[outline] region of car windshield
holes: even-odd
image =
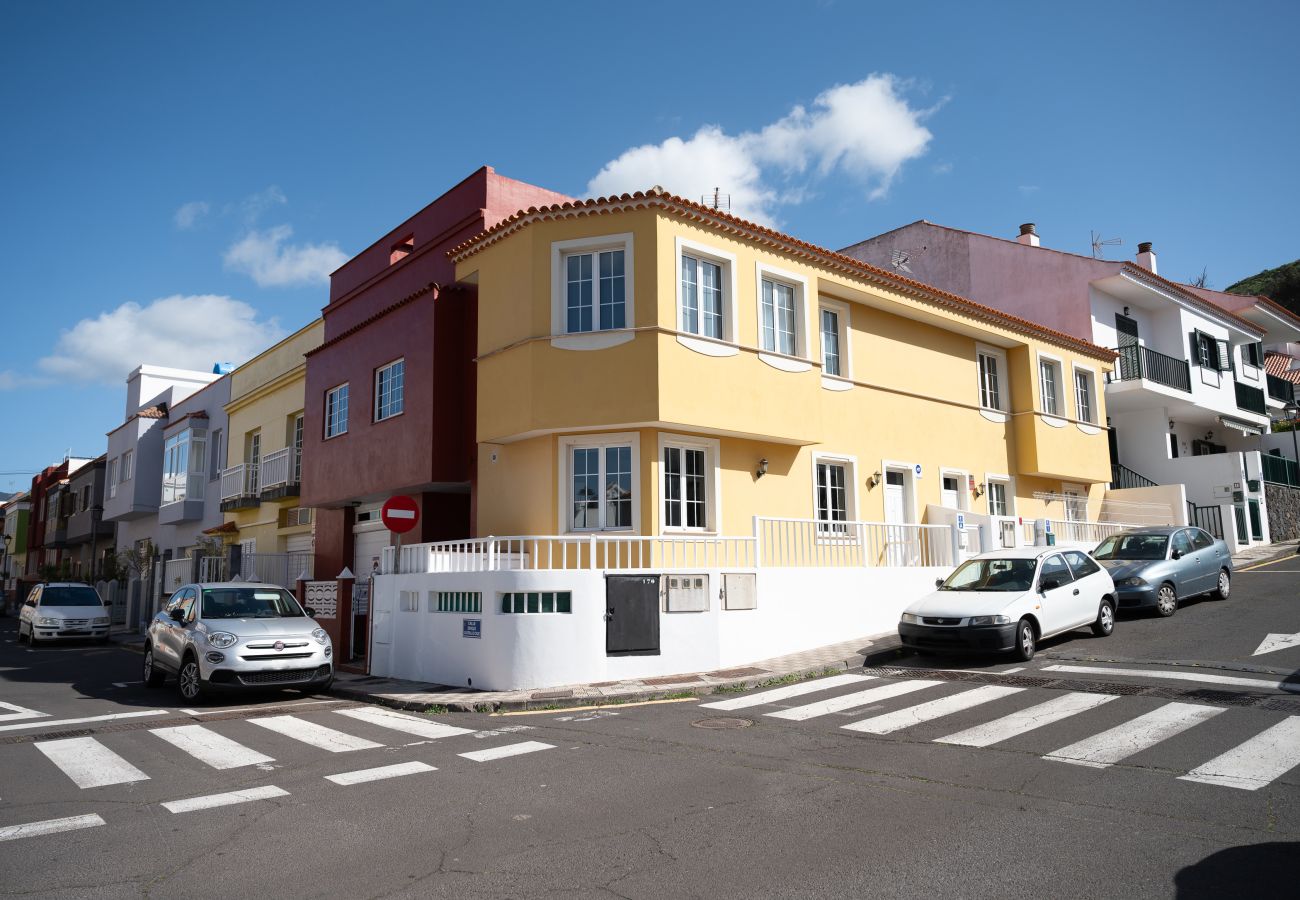
[[[1024,559],[991,558],[967,560],[945,581],[939,590],[992,592],[1028,591],[1032,584],[1036,566],[1035,559]]]
[[[208,619],[303,617],[305,614],[291,593],[281,589],[269,587],[222,587],[202,590],[202,601],[201,618]]]
[[[42,606],[59,607],[88,607],[103,606],[102,602],[96,591],[88,586],[51,586],[44,589],[42,593],[40,602]]]
[[[1100,544],[1093,555],[1098,560],[1157,560],[1164,559],[1169,538],[1161,534],[1122,534],[1109,537]]]

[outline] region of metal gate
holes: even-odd
[[[657,575],[639,576],[611,575],[606,577],[606,655],[658,655],[660,651],[659,607],[661,577]]]
[[[1194,506],[1189,503],[1189,510],[1191,514],[1191,524],[1201,528],[1217,539],[1223,539],[1224,535],[1222,523],[1222,516],[1220,506]]]

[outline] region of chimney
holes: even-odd
[[[1138,251],[1136,259],[1136,264],[1157,275],[1157,267],[1156,256],[1153,250],[1152,242],[1140,242],[1138,246]]]
[[[1020,226],[1020,233],[1017,238],[1017,242],[1024,245],[1036,247],[1040,246],[1040,240],[1034,223],[1025,223]]]

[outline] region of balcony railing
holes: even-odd
[[[1266,413],[1266,404],[1264,392],[1260,389],[1238,382],[1234,382],[1236,391],[1236,401],[1238,408],[1257,413],[1262,415]]]
[[[258,464],[242,464],[223,470],[221,478],[221,501],[225,501],[243,496],[255,496],[258,491]]]
[[[1267,392],[1269,398],[1286,403],[1291,403],[1295,401],[1294,383],[1268,373],[1267,378]]]
[[[1143,379],[1190,393],[1191,385],[1189,365],[1185,360],[1165,355],[1144,346],[1135,344],[1121,347],[1115,351],[1119,354],[1117,369],[1110,375],[1111,381],[1123,381]]]
[[[1113,463],[1111,467],[1111,489],[1122,489],[1152,487],[1158,486],[1157,483],[1118,463]]]
[[[296,458],[299,452],[291,448],[285,448],[266,455],[262,460],[260,466],[261,490],[269,490],[273,488],[296,483],[295,472],[297,471]]]
[[[1296,462],[1288,458],[1265,453],[1260,453],[1263,481],[1296,487],[1300,487],[1300,472]]]

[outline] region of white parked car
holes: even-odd
[[[81,583],[50,583],[33,586],[20,612],[18,638],[21,642],[25,634],[30,645],[35,646],[40,642],[49,640],[94,638],[103,641],[108,640],[110,625],[109,609],[92,586]]]
[[[936,581],[937,590],[907,607],[898,626],[903,645],[919,650],[1011,652],[1021,661],[1031,660],[1040,640],[1088,625],[1096,636],[1107,636],[1114,630],[1115,588],[1109,573],[1083,550],[1029,547],[984,553],[961,564],[948,578]]]

